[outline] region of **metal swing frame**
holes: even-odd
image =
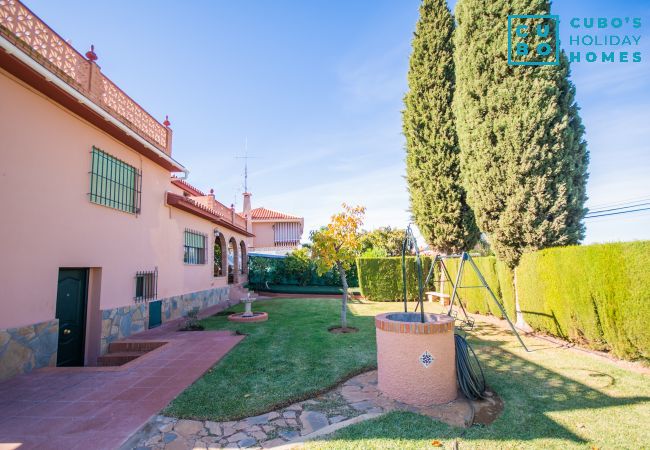
[[[423,283],[422,263],[416,239],[409,224],[406,230],[404,240],[402,244],[402,277],[403,291],[404,313],[408,312],[407,303],[408,299],[406,269],[406,253],[414,247],[418,286],[418,301],[414,312],[419,310],[421,323],[425,322],[424,304],[423,300],[424,286],[428,285],[438,263],[441,267],[440,273],[444,272],[446,278],[452,285],[452,291],[449,308],[447,314],[457,320],[453,307],[456,298],[465,318],[462,322],[471,328],[474,324],[474,320],[470,318],[460,298],[459,289],[480,288],[485,288],[507,321],[511,329],[524,349],[528,352],[530,351],[525,344],[506,312],[502,304],[497,298],[469,253],[463,252],[459,254],[445,255],[437,254],[432,263],[426,278]],[[461,281],[464,267],[467,261],[476,274],[481,284],[474,286],[461,286]],[[458,270],[454,283],[445,263],[449,259],[460,259]],[[442,288],[442,278],[439,282],[439,287]]]
[[[497,306],[508,323],[512,331],[524,349],[528,352],[530,351],[525,344],[513,323],[511,321],[503,306],[494,293],[486,281],[483,275],[470,254],[466,252],[449,255],[436,255],[425,281],[425,285],[428,283],[435,269],[436,264],[439,264],[446,277],[446,281],[450,282],[452,286],[452,291],[449,308],[447,314],[455,318],[454,305],[456,298],[465,318],[463,322],[473,328],[474,321],[467,313],[460,297],[459,290],[461,289],[484,288]],[[463,286],[461,283],[463,271],[467,262],[474,271],[479,280],[480,284],[473,286]],[[460,259],[458,270],[455,281],[452,279],[445,263],[447,259]],[[443,280],[439,280],[440,286]]]

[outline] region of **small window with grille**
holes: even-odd
[[[130,213],[139,215],[141,206],[141,172],[134,167],[112,156],[93,146],[92,155],[90,189],[89,197],[91,202]]]
[[[201,233],[191,230],[185,230],[184,239],[184,263],[189,264],[205,264],[206,256],[206,244],[207,236]]]
[[[157,268],[153,271],[141,271],[136,273],[135,301],[140,301],[155,300],[157,297],[157,290],[158,272]]]

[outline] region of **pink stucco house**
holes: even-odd
[[[304,227],[304,218],[287,214],[262,207],[250,209],[250,201],[246,202],[246,195],[245,193],[244,210],[242,214],[251,220],[252,227],[250,230],[254,235],[250,251],[255,253],[283,255],[294,249],[299,247]]]
[[[0,380],[38,367],[61,365],[94,365],[110,342],[179,317],[192,308],[206,308],[229,299],[246,279],[246,255],[254,237],[255,221],[218,202],[212,193],[206,194],[185,181],[188,170],[172,156],[172,132],[169,121],[159,122],[101,72],[95,52],[79,53],[17,0],[0,1],[0,188],[2,214],[0,232]]]

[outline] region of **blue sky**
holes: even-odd
[[[401,133],[401,113],[412,33],[418,14],[418,0],[331,1],[267,0],[248,1],[131,1],[91,2],[79,0],[26,0],[26,5],[83,53],[94,43],[103,72],[161,121],[168,113],[174,132],[173,156],[191,170],[189,182],[205,190],[212,188],[221,202],[241,206],[243,163],[234,157],[242,154],[246,137],[250,154],[249,183],[254,205],[305,216],[306,231],[323,225],[343,201],[367,206],[366,228],[388,225],[403,227],[409,222],[408,201],[404,178],[404,139]],[[633,33],[641,35],[642,63],[573,63],[572,73],[591,154],[588,207],[650,196],[650,1],[559,0],[553,3],[553,12],[561,17],[561,40],[567,43],[571,31],[566,22],[573,17],[642,17],[642,27]],[[587,221],[587,243],[619,240],[650,239],[650,211]],[[598,34],[628,33],[609,29]]]

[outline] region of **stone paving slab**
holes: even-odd
[[[120,446],[172,400],[218,361],[243,338],[226,331],[179,332],[170,326],[133,336],[128,340],[156,340],[168,343],[123,366],[115,367],[44,368],[0,383],[0,449],[6,444],[20,444],[20,450],[74,449],[113,450]],[[172,444],[177,435],[171,428],[167,434],[161,432],[160,441],[169,440],[167,448],[183,448]],[[186,432],[204,430],[204,423],[199,428],[186,424],[180,427]]]
[[[457,427],[469,427],[473,420],[473,405],[461,395],[455,400],[447,404],[422,407],[407,405],[393,400],[383,395],[377,388],[377,371],[370,371],[354,377],[327,393],[306,401],[298,402],[278,410],[233,422],[191,421],[162,416],[155,416],[135,438],[129,441],[134,445],[122,449],[137,448],[141,450],[167,450],[179,448],[219,449],[224,448],[273,448],[301,441],[320,430],[326,431],[331,427],[354,418],[374,417],[393,410],[404,410],[426,415]]]

